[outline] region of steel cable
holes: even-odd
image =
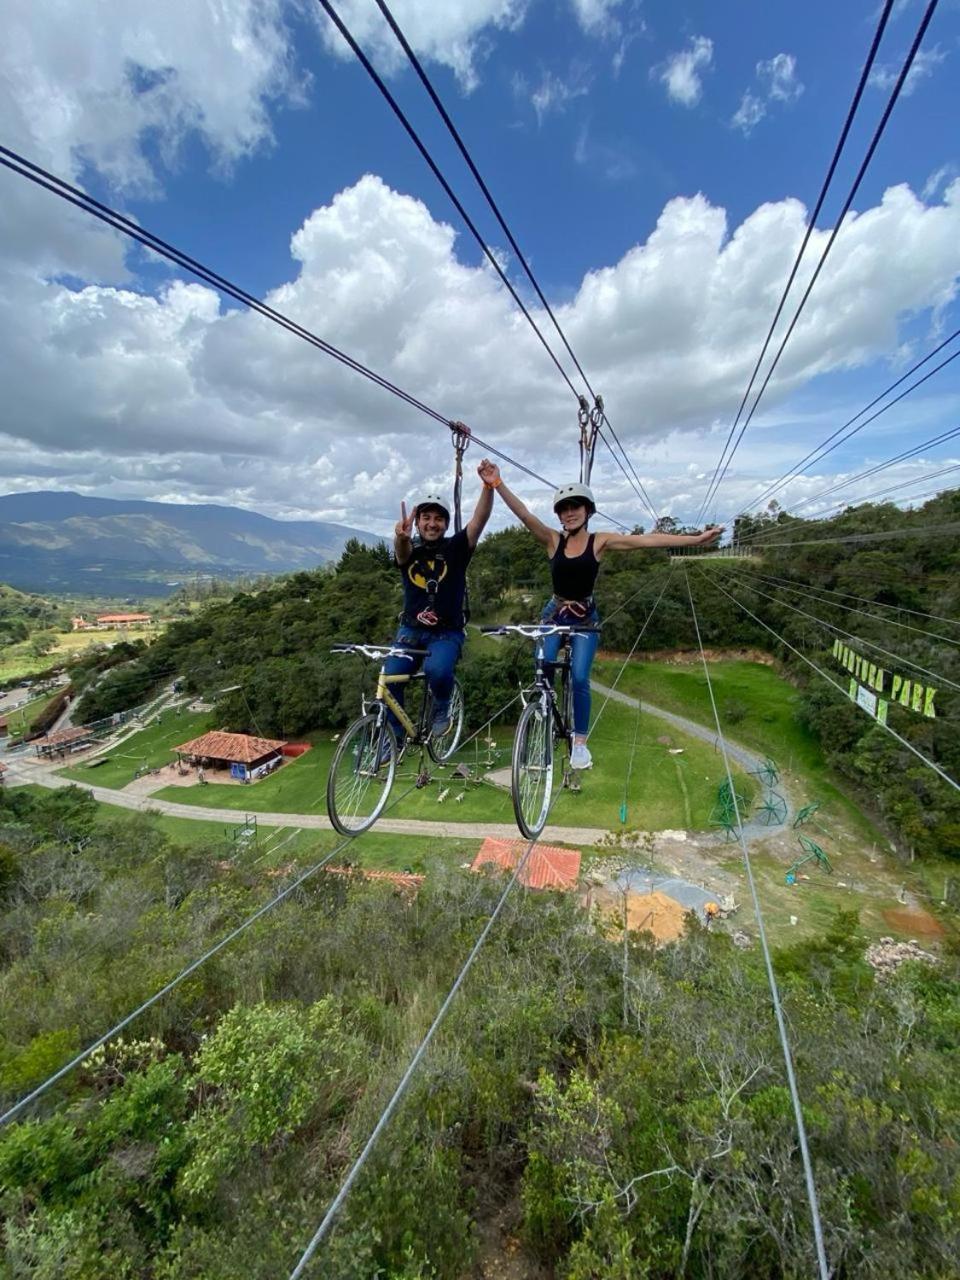
[[[893,4],[893,0],[885,1],[861,75],[813,211],[811,215],[800,247],[795,258],[759,355],[757,359],[697,516],[697,523],[701,521],[708,507],[715,485],[719,484],[718,475],[767,351],[822,208],[869,77]]]
[[[683,569],[698,644],[725,769],[727,780],[736,818],[737,832],[754,907],[766,973],[778,1029],[800,1149],[818,1264],[821,1280],[828,1280],[830,1271],[827,1261],[812,1163],[788,1034],[768,943],[750,856],[744,835],[738,800],[705,653],[688,575]]]
[[[854,199],[883,134],[906,80],[939,0],[929,0],[903,65],[869,146],[832,231],[790,322],[749,411],[740,427],[740,432],[717,478],[710,487],[704,507],[720,486],[746,431],[778,365],[814,286],[833,247]]]

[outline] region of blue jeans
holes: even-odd
[[[573,698],[574,732],[579,735],[586,735],[589,729],[591,704],[590,674],[600,637],[599,632],[575,634],[571,639],[571,676]],[[555,634],[543,638],[540,642],[540,649],[547,663],[552,664],[558,656],[562,636]],[[560,622],[569,620],[573,625],[593,626],[599,622],[598,612],[594,609],[581,619],[560,618]],[[541,622],[557,621],[557,610],[554,602],[549,602],[541,614]],[[552,679],[555,670],[548,665],[547,674]]]
[[[409,674],[417,672],[422,665],[428,686],[434,698],[435,711],[446,712],[453,689],[455,668],[460,656],[465,637],[463,631],[412,627],[401,625],[394,639],[394,645],[427,650],[426,657],[407,658],[396,656],[387,658],[383,666],[386,675]],[[406,733],[391,710],[387,715],[400,743]],[[400,705],[404,705],[405,683],[390,686],[390,692]]]

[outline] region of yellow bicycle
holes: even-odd
[[[334,828],[343,835],[357,835],[372,826],[386,805],[392,788],[398,764],[408,746],[425,748],[435,763],[442,764],[455,752],[461,736],[464,718],[464,701],[461,687],[456,680],[451,698],[449,727],[442,736],[432,735],[433,699],[425,683],[418,714],[412,717],[390,692],[390,686],[425,680],[422,672],[387,675],[381,665],[375,696],[372,700],[362,699],[362,714],[343,732],[332,761],[327,783],[327,811]],[[331,652],[356,654],[381,663],[387,658],[398,656],[414,661],[425,656],[427,651],[407,647],[345,644],[334,646]],[[401,748],[388,716],[391,711],[407,735]]]

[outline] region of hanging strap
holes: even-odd
[[[460,429],[461,424],[450,422],[450,426],[455,454],[455,474],[453,495],[454,515],[454,529],[458,534],[462,528],[462,512],[461,508],[462,496],[463,456],[469,444],[470,437],[468,433]]]
[[[580,480],[582,484],[589,485],[591,476],[598,431],[604,416],[603,396],[595,395],[593,408],[590,407],[586,397],[581,395],[579,399],[578,422],[580,430]]]

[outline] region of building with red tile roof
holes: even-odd
[[[34,745],[39,756],[62,755],[69,751],[78,750],[93,743],[94,737],[93,731],[88,727],[72,726],[45,735],[35,741]]]
[[[533,849],[519,877],[520,884],[532,889],[551,889],[570,890],[575,888],[578,882],[581,860],[580,851],[538,844]],[[476,872],[487,865],[512,873],[528,846],[526,841],[512,841],[489,837],[483,841],[470,869]]]
[[[283,761],[284,740],[272,740],[250,735],[218,731],[212,731],[171,749],[177,753],[178,761],[185,755],[198,765],[210,764],[214,767],[229,767],[232,776],[242,780],[250,780],[273,770]]]

